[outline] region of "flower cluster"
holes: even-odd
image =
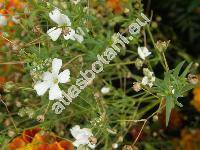
[[[150,87],[152,87],[154,82],[155,82],[155,78],[156,79],[153,72],[152,72],[147,68],[143,68],[143,72],[144,76],[142,79],[142,80],[141,84],[145,86],[148,85]],[[135,62],[137,68],[140,69],[142,66],[144,62],[142,61],[145,61],[148,56],[152,54],[151,53],[146,47],[138,47],[138,54],[140,58],[139,60],[137,57],[136,64]],[[139,83],[134,83],[134,86],[133,87],[135,91],[140,91]]]
[[[151,72],[148,68],[144,68],[143,71],[144,75],[145,75],[142,80],[142,85],[149,85],[147,86],[152,87],[153,85],[154,80],[155,82],[155,77],[153,72]]]

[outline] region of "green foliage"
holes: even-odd
[[[184,61],[179,64],[178,64],[176,68],[167,72],[164,73],[164,79],[162,80],[157,78],[155,82],[155,89],[157,94],[161,97],[165,99],[166,103],[166,126],[168,126],[171,111],[175,106],[176,105],[180,107],[184,107],[183,106],[178,100],[179,97],[183,97],[184,93],[192,89],[194,86],[189,83],[188,82],[186,76],[189,72],[190,69],[192,65],[192,63],[191,63],[186,67],[182,73],[181,74],[181,70],[185,62],[186,61]]]

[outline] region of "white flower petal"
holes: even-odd
[[[93,136],[92,131],[91,130],[87,128],[83,128],[82,131],[83,129],[83,133],[89,137]]]
[[[69,27],[68,28],[69,31],[68,34],[65,35],[64,33],[63,35],[65,39],[65,40],[72,39],[70,40],[75,40],[74,36],[75,34],[75,30]]]
[[[62,97],[62,92],[59,87],[58,84],[53,85],[51,88],[50,86],[49,95],[49,100],[61,99],[60,98]]]
[[[146,57],[150,55],[152,53],[145,47],[143,47],[143,52],[145,56]]]
[[[74,38],[80,43],[82,43],[84,39],[82,35],[76,34],[75,33]]]
[[[42,79],[45,81],[50,81],[54,78],[53,77],[52,73],[51,73],[47,71],[48,72],[43,73],[43,75]]]
[[[58,75],[59,71],[61,68],[62,64],[62,60],[57,58],[54,58],[52,62],[52,73]]]
[[[149,81],[148,77],[144,76],[146,77],[143,77],[142,81],[142,85],[147,85]]]
[[[71,26],[71,22],[69,18],[69,17],[63,14],[61,14],[60,18],[60,22],[62,26],[63,25]]]
[[[141,48],[142,47],[138,47],[138,54],[140,57],[140,58],[144,60],[145,58],[145,57]]]
[[[58,39],[62,32],[62,30],[63,29],[54,27],[50,29],[47,31],[47,33],[51,38],[54,42],[55,41]]]
[[[80,145],[87,145],[91,148],[93,149],[95,148],[95,144],[91,144],[89,138],[93,136],[93,135],[90,129],[86,128],[80,129],[80,127],[81,126],[78,125],[74,126],[74,127],[70,129],[72,136],[76,139],[74,143],[72,144],[77,147]]]
[[[91,149],[95,149],[96,145],[94,144],[88,143],[88,145]]]
[[[65,83],[69,81],[70,77],[70,73],[69,69],[67,69],[65,70],[59,74],[58,79],[60,84],[61,83]]]
[[[110,92],[110,88],[108,87],[104,87],[101,89],[101,93],[104,94],[108,94]]]
[[[81,143],[77,140],[76,139],[73,143],[73,144],[75,147],[79,147],[82,143]]]
[[[5,16],[0,15],[0,26],[6,26],[7,24],[7,20]]]
[[[60,12],[58,8],[56,8],[56,9],[49,13],[49,17],[56,23],[60,26],[62,26],[66,24],[67,26],[71,26],[71,22],[68,16],[65,15]]]
[[[139,55],[141,59],[146,60],[144,59],[152,53],[150,52],[149,51],[146,47],[145,47],[138,47],[138,55]]]
[[[55,8],[57,9],[54,9],[51,13],[50,11],[49,16],[51,19],[52,20],[56,23],[59,24],[60,23],[60,19],[61,11],[60,13],[59,9]]]
[[[39,82],[35,84],[34,87],[34,88],[39,96],[40,96],[44,95],[46,91],[50,88],[50,84],[47,82]]]
[[[76,139],[76,136],[77,138],[80,132],[80,126],[78,125],[76,125],[70,129],[70,131],[73,137]]]
[[[150,88],[153,86],[153,83],[151,82],[149,83],[148,84]]]

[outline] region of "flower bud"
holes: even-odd
[[[45,116],[43,115],[38,115],[36,119],[37,119],[38,122],[43,122],[45,118]]]
[[[143,64],[143,61],[142,60],[137,58],[135,62],[135,65],[138,70],[142,68]]]
[[[159,41],[156,42],[156,48],[160,51],[158,52],[163,52],[168,48],[170,41],[166,41],[168,42],[164,41],[164,42],[159,40]]]
[[[89,139],[90,143],[94,145],[95,144],[97,143],[97,139],[93,136],[92,135]]]
[[[196,76],[198,75],[194,75],[190,74],[188,76],[188,81],[192,84],[197,84],[199,81],[198,77]]]

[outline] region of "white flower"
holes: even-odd
[[[110,92],[110,88],[108,87],[104,87],[101,89],[101,93],[104,94],[108,94]]]
[[[63,33],[64,39],[67,40],[71,39],[72,40],[76,40],[81,43],[83,40],[83,36],[78,34],[76,34],[75,30],[71,28],[71,22],[68,16],[67,16],[63,14],[56,8],[56,9],[49,13],[49,17],[56,23],[59,25],[56,27],[54,27],[48,30],[47,33],[51,38],[54,42],[55,41],[59,38],[62,33]]]
[[[52,72],[48,72],[43,73],[42,80],[44,81],[41,81],[37,82],[34,86],[34,88],[39,96],[41,96],[45,94],[48,89],[50,89],[49,92],[49,100],[51,100],[58,99],[62,97],[62,92],[58,85],[60,83],[65,83],[69,81],[70,77],[70,71],[67,69],[62,72],[59,75],[59,72],[61,68],[62,64],[62,60],[60,59],[54,58],[52,62]]]
[[[0,26],[6,26],[7,25],[7,21],[6,17],[0,14]]]
[[[96,148],[95,147],[95,144],[93,144],[90,142],[90,138],[94,136],[93,135],[90,129],[86,128],[80,129],[80,127],[81,126],[78,125],[74,126],[74,127],[70,129],[70,131],[72,135],[76,140],[73,142],[73,144],[75,147],[79,147],[81,145],[87,145],[92,149]]]
[[[70,1],[76,5],[81,1],[79,0],[72,0]]]
[[[119,147],[118,143],[113,143],[112,146],[113,149],[117,149]]]
[[[141,59],[145,60],[145,58],[149,56],[151,53],[146,47],[138,47],[138,55],[139,55]]]
[[[149,85],[147,86],[152,87],[154,82],[155,82],[155,78],[156,79],[153,72],[151,72],[148,68],[144,68],[143,71],[145,76],[143,77],[142,81],[142,85]]]

